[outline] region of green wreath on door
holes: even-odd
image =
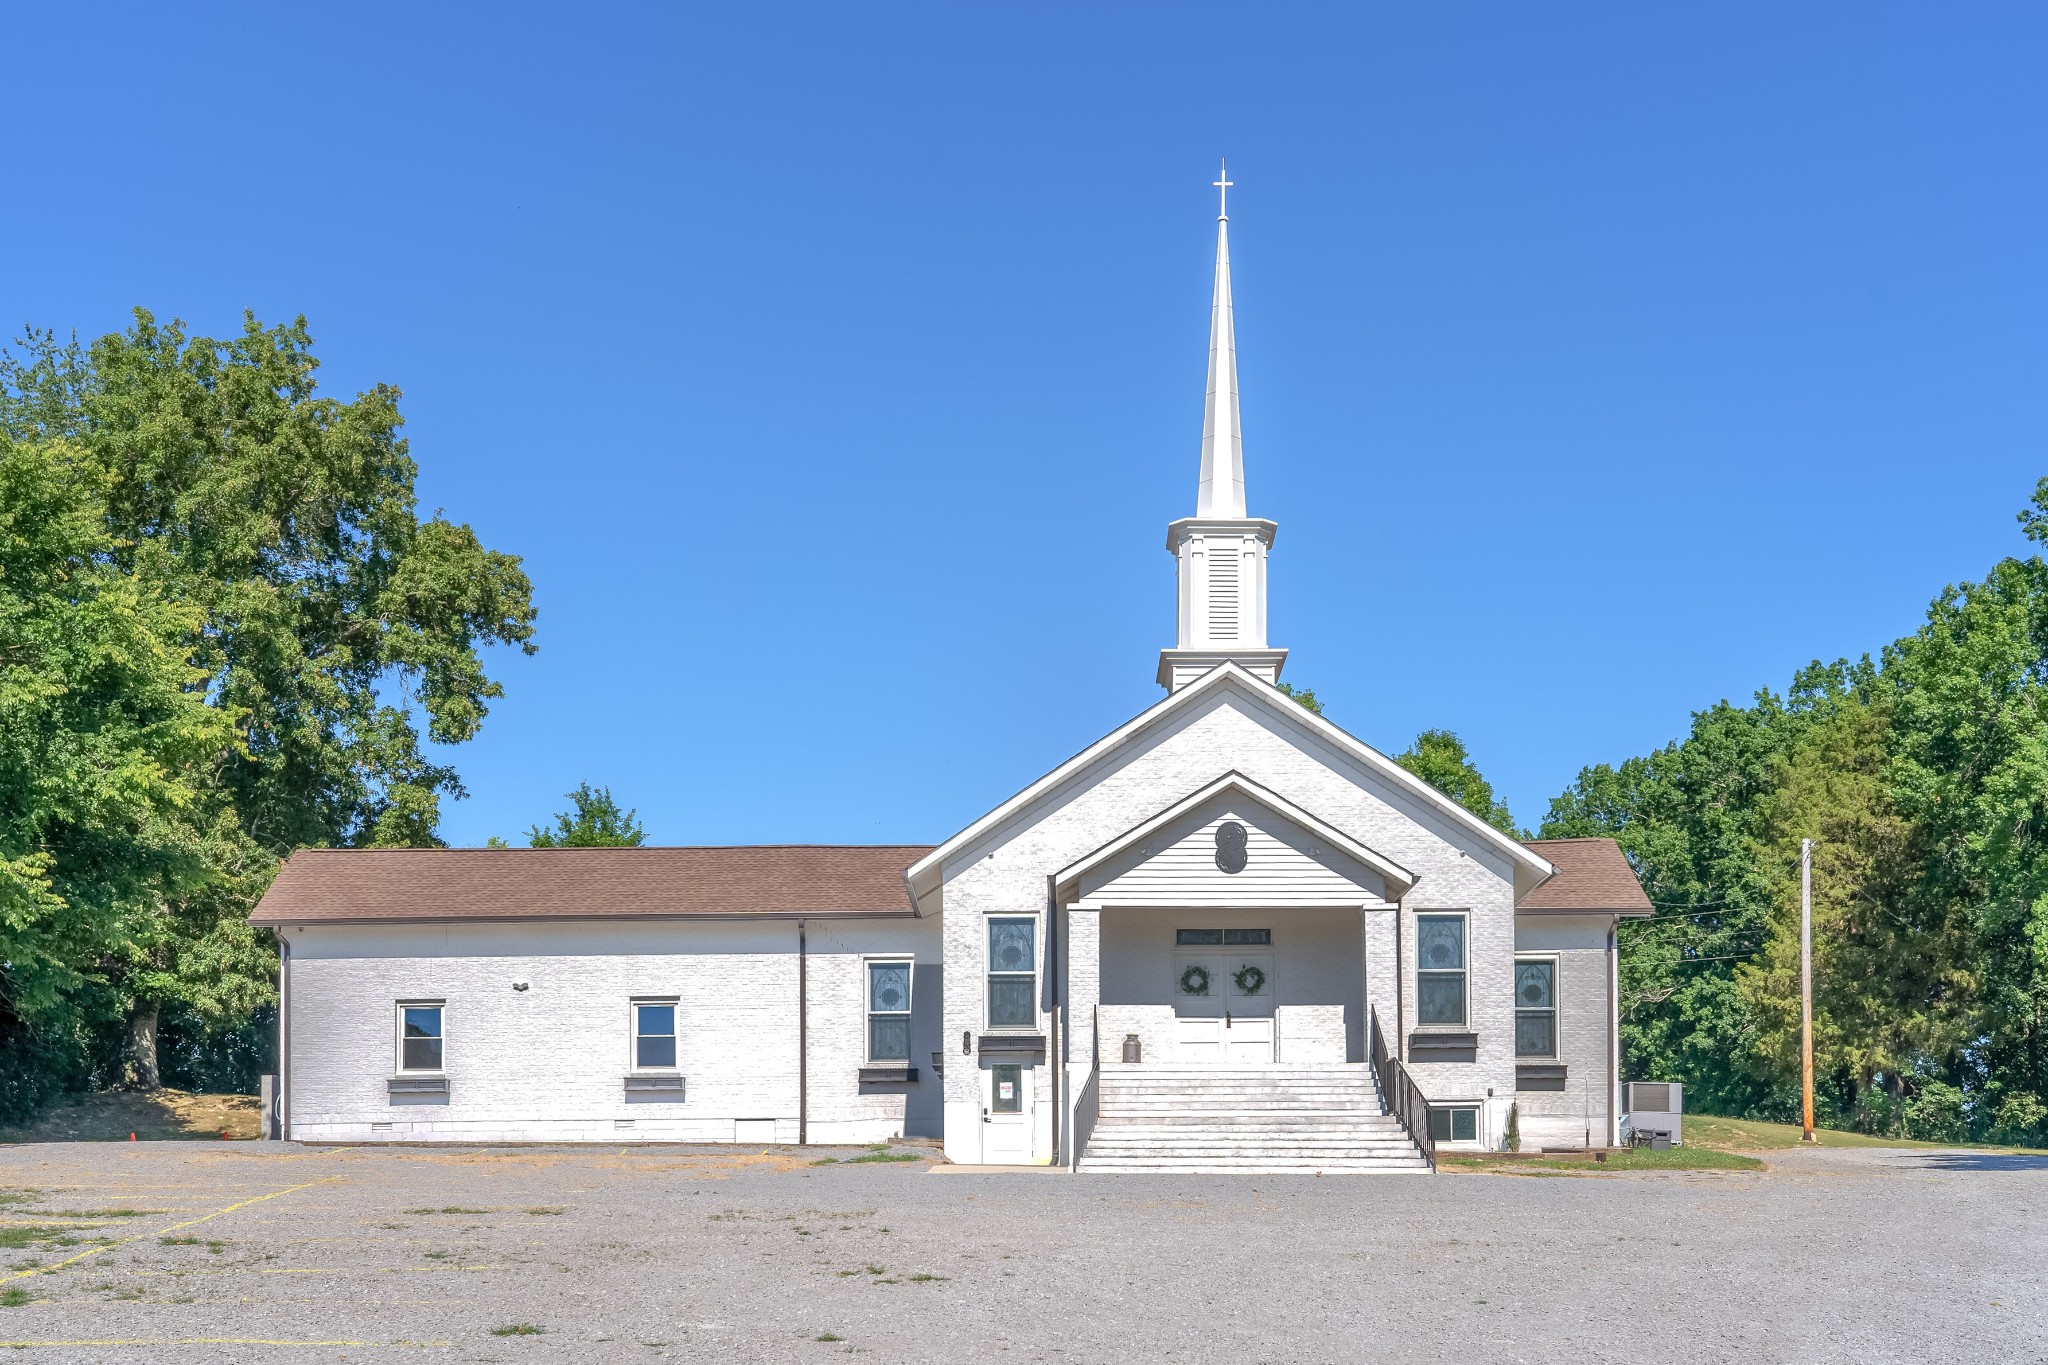
[[[1206,996],[1210,993],[1211,975],[1207,969],[1197,964],[1188,966],[1179,977],[1179,987],[1182,993],[1192,996]]]
[[[1260,993],[1266,982],[1266,975],[1261,968],[1253,964],[1244,964],[1233,975],[1233,981],[1239,993],[1247,997],[1255,997]]]

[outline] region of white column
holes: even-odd
[[[1366,1034],[1369,1053],[1372,1011],[1377,1010],[1389,1055],[1400,1057],[1398,1010],[1399,972],[1396,960],[1395,905],[1368,905],[1361,912],[1361,932],[1365,958]]]
[[[1066,1061],[1073,1064],[1091,1064],[1095,1061],[1096,1037],[1096,1013],[1100,1000],[1100,909],[1073,905],[1066,910],[1067,992]]]

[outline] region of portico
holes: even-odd
[[[1101,1067],[1327,1067],[1365,1062],[1375,958],[1389,999],[1394,985],[1395,906],[1416,880],[1410,871],[1256,782],[1233,772],[1174,803],[1059,872],[1054,887],[1066,924],[1069,1057]]]

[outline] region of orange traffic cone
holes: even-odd
[[[137,1140],[136,1135],[132,1130],[129,1135],[129,1139],[132,1143]]]

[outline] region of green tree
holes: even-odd
[[[645,833],[635,810],[621,810],[608,787],[594,787],[586,781],[567,795],[572,809],[556,814],[552,829],[536,825],[529,828],[528,843],[533,848],[602,847],[638,847],[644,843]]]
[[[1974,935],[1975,1007],[1969,1056],[1959,1059],[1953,1077],[1965,1094],[1973,1126],[2014,1140],[2048,1141],[2048,565],[2038,555],[1998,562],[1982,582],[1951,586],[1930,608],[1926,624],[1889,651],[1887,673],[1897,687],[1892,759],[1887,774],[1898,809],[1922,830],[1926,848],[1920,893],[1966,916]],[[2043,480],[2021,522],[2031,540],[2048,540],[2048,480]]]
[[[1433,729],[1423,731],[1408,749],[1394,757],[1396,762],[1455,800],[1461,806],[1507,834],[1523,837],[1506,806],[1495,797],[1493,790],[1474,765],[1462,741],[1451,730]]]
[[[232,338],[195,337],[138,309],[133,327],[83,348],[37,332],[0,362],[0,433],[20,443],[64,442],[99,499],[108,568],[187,611],[179,646],[202,672],[191,691],[234,727],[235,739],[195,781],[191,836],[212,875],[127,921],[107,956],[103,978],[125,1003],[138,1082],[160,1004],[175,998],[207,1017],[230,1017],[269,995],[270,955],[241,921],[281,856],[300,846],[434,844],[441,800],[464,794],[455,770],[426,751],[472,738],[502,687],[483,670],[481,649],[496,642],[532,649],[531,587],[516,558],[484,549],[468,526],[419,515],[396,389],[380,384],[347,402],[318,394],[311,337],[303,320],[267,328],[250,316]]]
[[[1323,707],[1313,690],[1306,688],[1298,689],[1290,683],[1276,683],[1277,690],[1292,699],[1317,716],[1324,716]]]
[[[1969,1040],[1974,984],[1971,927],[1950,900],[1918,894],[1926,853],[1919,826],[1899,812],[1887,780],[1894,697],[1888,688],[1846,702],[1810,729],[1780,761],[1755,856],[1775,884],[1764,951],[1736,966],[1736,983],[1756,1023],[1754,1061],[1789,1100],[1800,1069],[1800,900],[1797,870],[1801,838],[1814,839],[1812,858],[1815,1058],[1818,1100],[1829,1118],[1869,1130],[1895,1131],[1927,1083],[1947,1084]]]
[[[24,1051],[50,1062],[52,1050],[35,1039],[77,1031],[73,999],[96,977],[116,974],[166,908],[212,895],[217,873],[205,836],[214,775],[240,746],[230,710],[205,703],[206,674],[189,656],[202,619],[196,608],[167,599],[154,583],[123,571],[106,523],[106,472],[84,449],[64,441],[17,441],[0,434],[0,961],[5,961],[0,1030],[13,1062],[0,1073],[0,1108],[16,1116],[40,1101],[59,1078],[21,1063]],[[146,1086],[156,1082],[153,1053],[132,1077]]]
[[[1785,697],[1761,690],[1745,708],[1724,701],[1695,714],[1687,738],[1616,766],[1592,765],[1553,803],[1539,833],[1546,837],[1613,836],[1630,859],[1658,913],[1652,920],[1624,922],[1619,929],[1620,1008],[1626,1068],[1631,1076],[1684,1079],[1691,1099],[1710,1112],[1783,1114],[1796,1093],[1755,1060],[1759,1023],[1736,981],[1737,967],[1764,948],[1780,884],[1759,856],[1783,758],[1817,719],[1832,713],[1855,689],[1875,686],[1871,666],[1839,663],[1804,669]]]

